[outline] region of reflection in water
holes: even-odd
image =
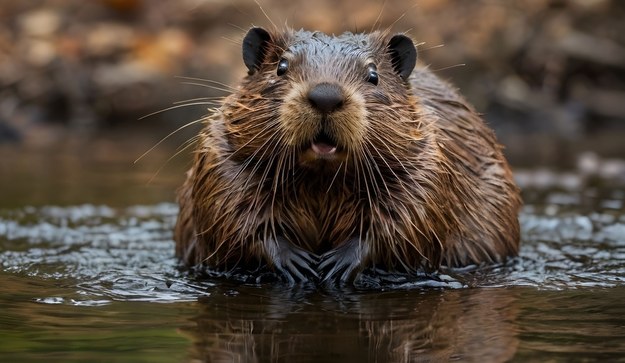
[[[400,291],[381,293],[347,293],[326,295],[303,291],[291,292],[278,289],[267,290],[242,288],[233,296],[224,290],[223,294],[202,299],[201,313],[196,320],[196,326],[186,331],[194,342],[193,359],[210,362],[322,361],[332,356],[335,361],[374,362],[396,362],[470,360],[493,362],[509,360],[515,353],[518,346],[516,323],[517,308],[515,295],[494,289],[481,289],[426,291],[415,293]]]
[[[172,203],[116,208],[95,205],[27,207],[0,210],[0,337],[0,349],[12,361],[39,361],[48,354],[55,354],[63,361],[86,361],[98,359],[107,351],[107,360],[132,361],[129,351],[143,351],[147,361],[303,361],[375,361],[379,362],[426,361],[519,361],[622,360],[625,355],[625,230],[624,195],[622,184],[552,184],[548,190],[525,183],[526,205],[521,215],[523,241],[520,256],[506,265],[451,271],[448,278],[427,283],[401,283],[372,290],[320,291],[308,288],[292,289],[269,285],[248,285],[190,275],[178,269],[171,233],[178,209]]]
[[[520,313],[517,323],[519,327],[519,337],[522,341],[523,348],[516,357],[520,362],[533,360],[570,362],[575,361],[620,362],[625,361],[625,289],[621,288],[612,289],[574,290],[544,292],[532,289],[524,292],[519,302]]]

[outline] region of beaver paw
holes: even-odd
[[[320,259],[319,269],[322,277],[321,282],[324,284],[330,284],[334,282],[344,283],[354,278],[357,272],[362,269],[362,265],[368,253],[368,248],[366,244],[361,242],[359,238],[354,238],[323,254]]]
[[[268,255],[274,267],[282,276],[288,284],[293,285],[299,282],[304,282],[318,280],[319,277],[314,267],[319,263],[319,256],[298,247],[292,244],[284,238],[279,237],[269,243],[266,243]]]

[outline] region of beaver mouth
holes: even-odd
[[[329,156],[334,154],[338,151],[339,147],[337,142],[334,137],[323,130],[321,130],[313,139],[310,147],[317,155],[324,156]]]

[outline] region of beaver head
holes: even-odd
[[[412,96],[408,79],[416,63],[417,53],[412,40],[406,36],[377,32],[370,34],[345,33],[339,36],[330,36],[320,32],[288,31],[273,34],[261,28],[251,28],[242,41],[243,59],[249,72],[239,91],[227,99],[222,110],[227,137],[235,158],[242,160],[254,159],[254,163],[287,160],[284,165],[329,171],[346,162],[356,163],[364,157],[385,159],[384,163],[394,160],[393,151],[419,139],[418,128],[414,127],[414,103],[409,100]]]

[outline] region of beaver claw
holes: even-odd
[[[354,238],[340,245],[334,249],[322,255],[320,259],[321,261],[318,267],[321,272],[322,277],[321,282],[327,284],[334,282],[338,282],[343,283],[355,278],[355,274],[362,268],[362,265],[368,253],[368,248],[366,244],[361,242],[359,238]]]
[[[268,255],[275,268],[282,276],[288,284],[293,285],[299,282],[305,282],[313,280],[318,280],[319,277],[315,268],[319,261],[319,257],[312,253],[298,247],[292,244],[284,238],[278,237],[274,240],[270,241],[274,243],[266,243]]]

